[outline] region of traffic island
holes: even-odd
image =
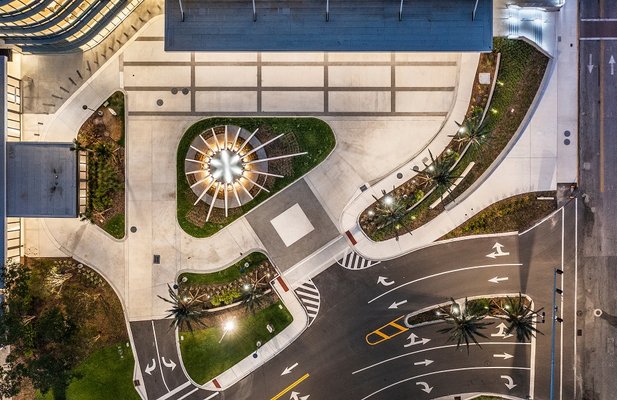
[[[413,168],[416,175],[390,192],[382,191],[381,197],[375,197],[375,201],[360,214],[358,222],[363,232],[371,241],[385,241],[409,233],[432,220],[444,211],[449,203],[454,202],[488,170],[512,141],[534,100],[543,80],[549,59],[531,45],[523,41],[495,37],[492,59],[487,55],[483,56],[477,71],[469,106],[463,121],[457,122],[458,130],[451,133],[452,140],[440,154],[430,154]],[[480,81],[485,82],[487,72],[492,78],[492,91],[487,97],[485,88]]]
[[[335,137],[327,123],[314,118],[209,118],[196,123],[187,129],[179,143],[177,155],[177,219],[183,230],[193,237],[208,237],[243,215],[308,172],[326,158],[335,147]]]
[[[181,328],[178,334],[182,359],[188,375],[198,384],[205,384],[226,371],[231,370],[245,359],[250,364],[247,368],[262,363],[266,358],[262,350],[272,348],[271,340],[284,331],[295,321],[285,305],[289,303],[291,293],[287,287],[280,284],[277,272],[265,254],[255,251],[224,270],[208,274],[184,273],[178,277],[178,299],[194,299],[199,303],[196,311],[200,316],[200,321],[192,325],[193,329]],[[230,378],[222,377],[214,386],[228,383]]]
[[[557,209],[557,203],[554,190],[546,192],[538,192],[526,193],[510,197],[500,201],[484,209],[473,217],[438,240],[443,240],[472,235],[489,234],[518,231],[519,232],[530,228],[537,222],[552,213]]]

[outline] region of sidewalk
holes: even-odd
[[[361,212],[374,202],[373,194],[379,198],[383,189],[390,191],[396,179],[396,171],[365,191],[360,193],[346,207],[341,217],[341,231],[350,231],[357,243],[353,248],[360,254],[369,259],[378,260],[394,258],[426,246],[466,221],[487,206],[511,196],[532,191],[555,190],[558,182],[575,182],[577,178],[577,119],[576,104],[570,100],[576,98],[577,80],[571,78],[577,76],[576,8],[575,2],[568,2],[561,12],[545,13],[546,23],[545,35],[561,36],[562,41],[545,40],[544,44],[555,43],[550,52],[554,57],[548,64],[544,85],[530,109],[532,114],[529,120],[523,123],[523,132],[500,165],[470,194],[458,203],[452,205],[433,220],[409,234],[402,235],[399,240],[393,239],[374,243],[359,229],[358,218]],[[455,131],[453,120],[462,119],[459,109],[455,108],[443,130],[430,146],[434,148],[442,148],[446,145],[438,140],[446,140],[448,135]],[[421,164],[422,154],[414,160],[416,165]],[[408,175],[398,181],[403,183],[413,175]],[[404,166],[408,173],[413,162]]]
[[[216,391],[225,390],[270,360],[292,343],[308,326],[308,318],[305,310],[289,285],[281,276],[273,281],[273,287],[293,317],[292,323],[286,328],[269,341],[264,344],[256,351],[238,363],[209,382],[202,386],[204,389]],[[255,353],[258,357],[253,357]],[[285,282],[283,287],[282,281]]]

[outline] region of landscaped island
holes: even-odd
[[[370,239],[377,241],[387,240],[412,231],[431,220],[441,213],[447,204],[453,201],[474,183],[493,163],[506,147],[520,126],[535,97],[544,76],[548,61],[546,56],[524,41],[501,38],[494,38],[494,53],[481,55],[480,61],[469,107],[464,120],[459,125],[458,131],[452,133],[452,141],[441,154],[431,155],[423,170],[418,169],[416,176],[389,193],[385,193],[359,216],[360,226]],[[494,91],[490,101],[485,89],[478,82],[479,73],[493,70],[493,80],[498,53],[500,60]]]
[[[328,156],[335,146],[335,137],[330,127],[323,121],[313,118],[209,118],[193,124],[184,134],[178,146],[177,159],[177,219],[183,230],[194,237],[206,237],[213,234],[311,170]]]
[[[117,91],[108,98],[86,121],[81,127],[74,142],[76,151],[87,160],[86,184],[87,182],[85,208],[81,211],[82,217],[89,220],[117,239],[122,239],[125,235],[125,136],[124,93]]]
[[[169,303],[174,305],[170,311],[179,330],[181,355],[186,369],[191,378],[198,383],[204,384],[248,356],[255,353],[258,348],[279,333],[292,322],[292,317],[270,286],[270,281],[276,276],[277,272],[264,253],[255,252],[250,254],[231,266],[221,271],[207,274],[183,273],[178,278],[179,285],[177,295],[171,290]],[[175,310],[185,310],[180,316]]]

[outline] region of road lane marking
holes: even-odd
[[[209,400],[213,398],[219,394],[219,392],[216,392],[206,398],[203,400]]]
[[[157,357],[160,361],[160,356],[156,334],[156,332],[154,324],[154,320],[151,321],[153,333],[154,338]],[[162,380],[168,392],[170,392],[170,390],[165,380],[163,370],[160,364],[160,362],[158,368],[161,372]]]
[[[429,351],[458,347],[454,344],[450,345],[437,346],[423,349],[398,355],[381,361],[370,365],[361,369],[352,372],[352,376],[353,375],[386,363],[401,358]],[[478,343],[482,346],[489,345],[503,345],[507,344],[516,345],[531,345],[531,343],[525,343],[511,342],[513,343],[505,342],[482,342]]]
[[[392,292],[408,285],[416,283],[425,280],[448,274],[453,273],[478,269],[497,267],[518,266],[522,266],[522,263],[502,263],[498,264],[491,264],[460,268],[446,271],[430,275],[407,282],[393,288],[377,296],[368,302],[369,304],[382,297]]]
[[[365,336],[365,340],[369,345],[373,346],[383,342],[391,339],[396,336],[409,330],[410,329],[396,322],[400,320],[406,316],[401,316],[373,331],[369,333]],[[381,331],[390,326],[398,330],[392,334],[387,334]],[[369,337],[372,335],[376,335],[382,338],[373,342],[369,341]]]
[[[365,400],[379,393],[397,385],[420,378],[445,373],[465,371],[480,370],[529,370],[529,367],[468,367],[464,368],[452,369],[437,371],[414,376],[400,380],[384,387],[362,398],[361,400]]]
[[[185,383],[177,387],[173,390],[162,396],[157,399],[159,400],[163,400],[167,399],[172,396],[179,392],[185,388],[191,385],[191,383],[190,381],[186,381]]]
[[[600,172],[600,192],[603,193],[605,188],[605,176],[604,171],[605,165],[604,142],[604,87],[603,83],[604,75],[602,65],[604,61],[604,43],[602,40],[600,43],[600,66],[599,70],[600,102]]]
[[[270,399],[272,400],[276,400],[280,398],[288,392],[294,388],[309,377],[309,373],[307,373],[284,389],[275,396]]]
[[[563,400],[563,342],[564,328],[563,323],[560,326],[560,393],[560,400]],[[564,238],[565,234],[565,210],[562,206],[562,224],[561,231],[562,229],[561,242],[561,259],[562,257],[561,269],[563,272],[564,268],[564,264],[565,242]],[[564,296],[562,292],[561,297],[560,313],[562,319],[564,316],[563,312],[564,308]],[[564,288],[564,275],[562,272],[561,277],[561,288]]]
[[[197,386],[196,388],[177,399],[178,400],[182,400],[187,397],[189,396],[198,390],[200,389]]]
[[[577,262],[578,256],[578,198],[575,198],[575,241],[574,245],[575,249],[575,255],[574,262],[575,274],[574,283],[575,287],[574,294],[574,314],[573,316],[574,324],[574,380],[573,378],[574,386],[574,398],[577,398],[577,341],[577,305],[578,283],[578,266]]]

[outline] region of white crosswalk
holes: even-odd
[[[302,282],[295,290],[297,295],[305,307],[309,318],[309,327],[316,317],[319,311],[320,303],[320,295],[319,291],[310,278],[307,280]]]
[[[376,261],[368,260],[364,258],[348,247],[342,254],[340,259],[336,262],[344,268],[352,270],[360,270],[365,269],[371,267],[380,263],[380,261]]]

